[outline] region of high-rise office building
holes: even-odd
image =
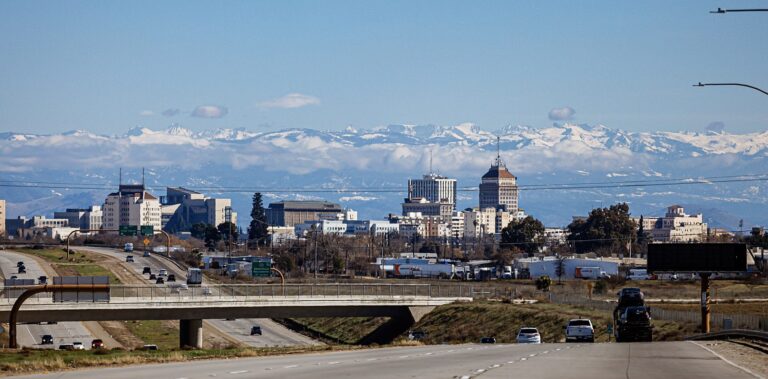
[[[500,152],[497,146],[497,158],[488,171],[482,178],[482,181],[479,187],[479,209],[492,208],[514,213],[519,209],[518,198],[518,187],[516,182],[517,178],[511,173],[507,169],[500,157]]]

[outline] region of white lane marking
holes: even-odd
[[[748,369],[737,364],[729,360],[702,344],[692,341],[687,341],[702,348],[708,351],[717,357],[734,367],[740,369],[745,372],[757,378],[761,378],[761,376]]]
[[[494,365],[490,367],[492,368],[497,368],[501,366],[500,364],[494,364]]]
[[[476,370],[476,373],[481,373],[487,371],[484,369],[480,369]]]
[[[241,374],[246,373],[249,371],[247,370],[241,370],[237,371],[232,371],[228,373],[230,374]]]
[[[286,368],[286,369],[299,367],[299,365],[287,365],[289,366],[285,366],[282,368]]]
[[[401,359],[405,358],[407,358],[410,356],[408,355],[404,355],[397,357]]]
[[[432,354],[434,353],[430,352],[425,354],[423,354],[427,356],[434,355]]]
[[[366,361],[375,361],[379,359],[377,358],[370,358],[366,359]]]
[[[467,375],[463,376],[459,379],[471,379],[471,377]]]
[[[560,348],[556,348],[556,351],[560,351],[562,349]]]
[[[515,361],[509,361],[506,363],[511,364],[515,363],[513,362]]]
[[[453,350],[449,350],[446,352],[450,352],[448,353],[453,352],[456,350],[451,349]]]
[[[331,361],[333,362],[328,362],[328,365],[333,365],[338,364],[341,362],[335,361]]]
[[[544,351],[543,354],[548,354],[549,351]]]
[[[528,359],[524,357],[520,359],[522,360],[520,361],[525,361]]]
[[[529,357],[534,357],[538,354],[529,354]]]

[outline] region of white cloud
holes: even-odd
[[[207,118],[221,118],[227,115],[228,111],[226,107],[221,106],[209,105],[203,105],[195,107],[191,114],[192,117]]]
[[[572,107],[567,106],[560,108],[555,108],[551,110],[548,115],[549,119],[555,121],[564,121],[571,120],[576,112]]]
[[[153,111],[149,110],[143,110],[139,112],[139,115],[145,117],[149,117],[154,115],[155,114]]]
[[[259,103],[258,106],[264,108],[277,108],[288,109],[299,108],[310,105],[316,105],[320,103],[320,101],[317,97],[296,93],[291,93],[284,96]]]
[[[339,198],[340,203],[341,202],[358,201],[371,201],[378,200],[378,198],[377,197],[365,196],[356,195],[354,196],[344,196]]]

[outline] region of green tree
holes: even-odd
[[[231,238],[232,241],[237,241],[239,235],[239,231],[236,225],[228,221],[218,225],[217,228],[222,238],[229,240]]]
[[[251,221],[248,228],[248,238],[249,244],[254,243],[258,246],[264,246],[267,244],[268,230],[268,225],[263,205],[261,192],[255,192],[252,199]]]
[[[577,253],[590,252],[615,253],[628,253],[628,243],[636,239],[636,223],[630,218],[629,207],[625,202],[605,208],[597,208],[592,210],[586,220],[581,219],[575,220],[568,226],[569,232],[568,240],[573,243]]]
[[[203,240],[205,239],[205,235],[207,224],[203,223],[197,223],[191,226],[190,230],[191,236],[198,239]]]
[[[530,216],[520,220],[513,220],[508,225],[502,229],[501,238],[501,248],[508,248],[516,246],[528,253],[533,253],[537,252],[539,247],[544,241],[544,225],[538,220]]]
[[[206,247],[210,250],[215,250],[217,244],[221,239],[221,235],[216,227],[212,225],[208,224],[206,226],[204,239]]]

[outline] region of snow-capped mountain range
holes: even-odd
[[[495,158],[498,136],[502,159],[522,184],[570,183],[658,178],[690,178],[763,173],[768,153],[768,131],[744,134],[681,132],[630,132],[599,125],[555,124],[546,128],[512,125],[493,131],[487,131],[469,123],[451,126],[421,125],[392,125],[369,129],[348,128],[338,131],[324,131],[309,129],[288,129],[276,131],[254,131],[241,128],[193,131],[174,124],[162,131],[136,127],[120,135],[105,135],[79,130],[56,134],[41,134],[0,132],[0,174],[9,180],[70,181],[91,184],[96,176],[114,184],[119,166],[129,170],[146,166],[153,174],[154,184],[217,187],[250,186],[254,188],[357,188],[357,193],[342,192],[333,195],[274,192],[273,198],[312,196],[326,197],[360,210],[363,216],[377,218],[390,213],[398,213],[403,193],[381,194],[373,191],[378,188],[405,187],[408,178],[427,173],[431,154],[434,169],[445,175],[458,178],[460,187],[477,186],[480,177]],[[768,223],[768,216],[757,210],[766,206],[765,181],[670,187],[644,187],[574,191],[522,191],[520,203],[527,211],[552,224],[567,225],[572,215],[583,214],[593,207],[627,200],[634,204],[634,213],[656,212],[672,203],[689,204],[691,209],[715,209],[759,223]],[[52,195],[46,190],[0,186],[0,196],[26,206],[11,205],[9,215],[52,210],[30,205]],[[469,191],[460,195],[460,207],[476,205],[476,194]],[[247,194],[234,194],[235,205],[243,196],[241,214],[248,214]],[[60,198],[84,192],[65,188],[55,190]]]
[[[565,143],[579,143],[590,149],[624,148],[637,153],[671,154],[678,156],[699,156],[703,154],[741,154],[751,156],[768,154],[768,131],[743,134],[684,132],[629,132],[600,125],[592,126],[584,124],[558,124],[545,128],[536,128],[520,125],[510,125],[495,131],[485,131],[475,125],[467,123],[453,126],[419,125],[392,125],[369,129],[357,129],[349,127],[341,131],[322,131],[310,129],[288,129],[277,131],[255,132],[243,128],[210,130],[197,132],[174,124],[164,130],[153,130],[142,127],[131,128],[123,135],[101,135],[82,130],[69,131],[56,135],[4,132],[0,132],[0,140],[12,142],[23,142],[61,137],[76,137],[97,140],[129,140],[135,142],[163,144],[202,144],[257,141],[267,142],[294,141],[309,138],[317,138],[327,143],[338,143],[350,146],[361,146],[382,144],[424,145],[435,144],[442,145],[491,146],[495,149],[498,135],[503,150],[514,150],[531,146],[548,148]]]

